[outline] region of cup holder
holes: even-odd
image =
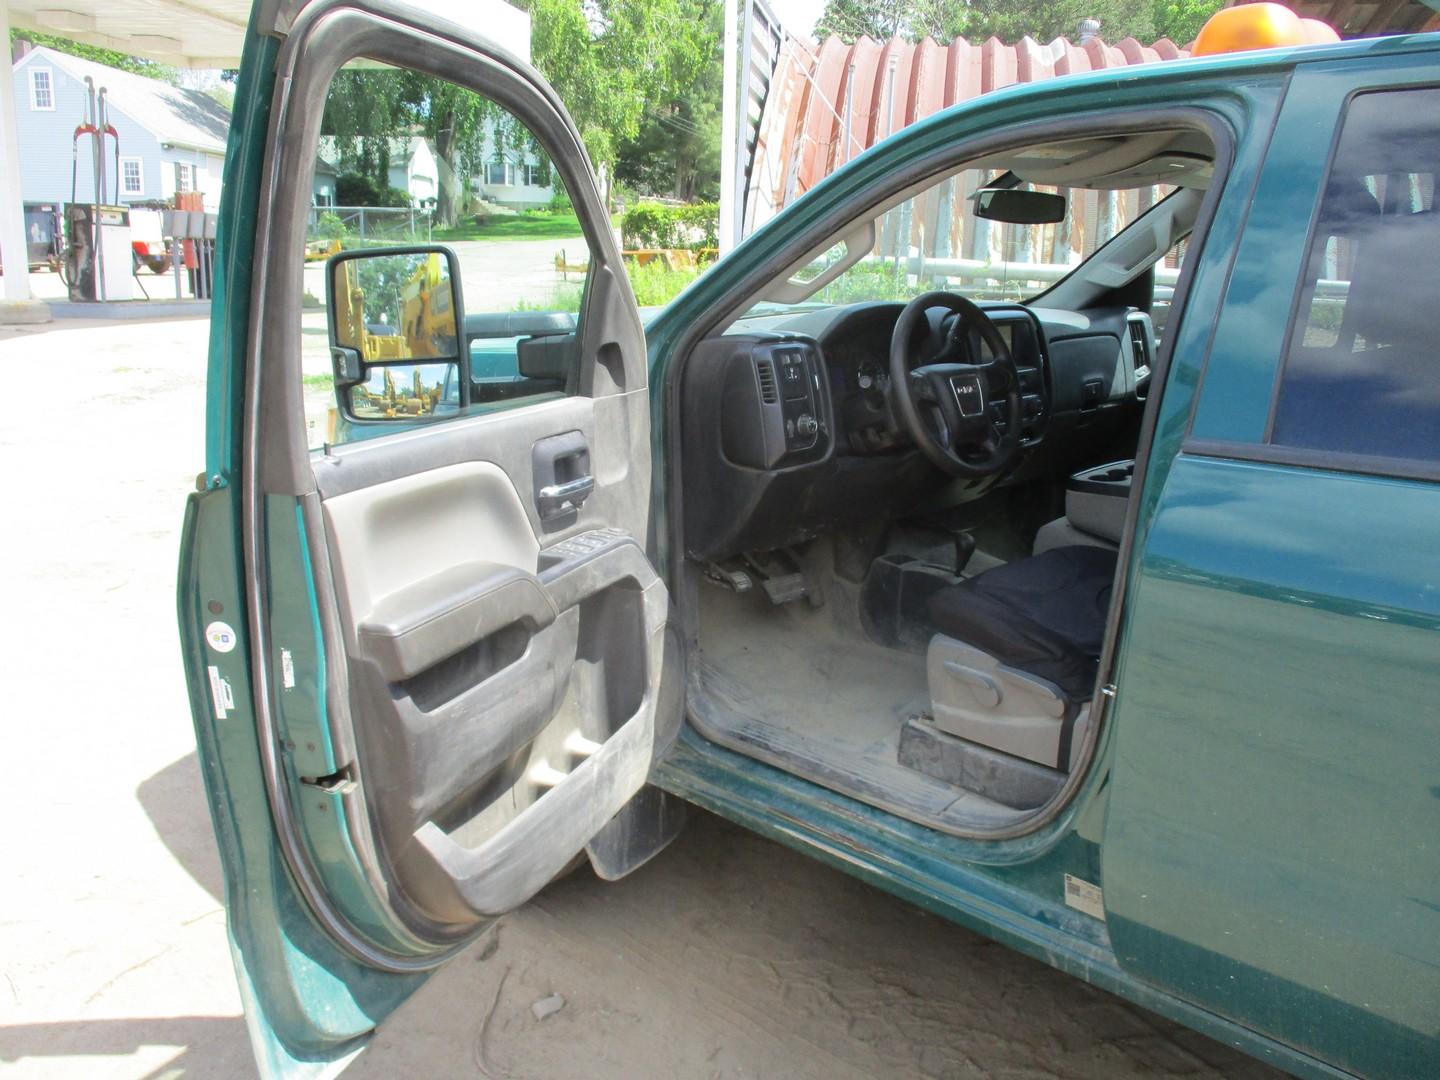
[[[1068,490],[1075,492],[1109,495],[1120,497],[1128,497],[1134,470],[1134,460],[1128,460],[1095,467],[1075,474],[1069,479]]]

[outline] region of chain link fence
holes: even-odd
[[[307,242],[315,246],[332,246],[338,242],[339,248],[395,244],[432,243],[435,213],[429,208],[328,206],[311,208],[307,224]]]

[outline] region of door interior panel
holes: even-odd
[[[432,933],[457,933],[523,902],[562,869],[642,788],[653,757],[668,596],[636,537],[619,523],[646,520],[636,495],[649,487],[629,450],[635,434],[647,430],[642,394],[605,399],[572,398],[336,449],[316,461],[324,528],[348,672],[358,774],[376,832],[382,863],[391,867],[398,909]],[[544,485],[582,466],[595,487],[578,506],[545,509]]]
[[[324,500],[432,469],[494,457],[498,443],[517,448],[514,454],[501,450],[504,472],[521,498],[522,510],[533,534],[548,543],[571,532],[615,522],[643,522],[649,519],[649,395],[643,390],[601,398],[570,397],[438,424],[428,429],[333,447],[313,461],[314,486]],[[596,488],[577,515],[543,522],[533,493],[540,487],[536,452],[545,442],[576,433],[583,438]]]

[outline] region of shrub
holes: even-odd
[[[329,240],[346,238],[349,234],[349,230],[342,219],[332,212],[327,211],[319,215],[312,231],[312,238]]]
[[[550,211],[556,213],[568,213],[573,211],[572,200],[560,180],[558,174],[554,174],[555,189],[551,197],[549,204]]]
[[[348,173],[338,176],[336,183],[336,203],[343,206],[388,207],[410,207],[411,201],[409,193],[399,188],[386,186],[369,177],[359,173]]]
[[[718,243],[719,212],[717,203],[700,203],[672,206],[643,201],[625,213],[620,224],[625,248],[681,248],[696,250],[716,247]]]

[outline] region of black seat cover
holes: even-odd
[[[1002,664],[1044,678],[1058,685],[1072,701],[1085,701],[1092,695],[1118,554],[1110,549],[1090,546],[1068,546],[1000,566],[937,592],[929,601],[929,613],[937,630],[995,656]]]

